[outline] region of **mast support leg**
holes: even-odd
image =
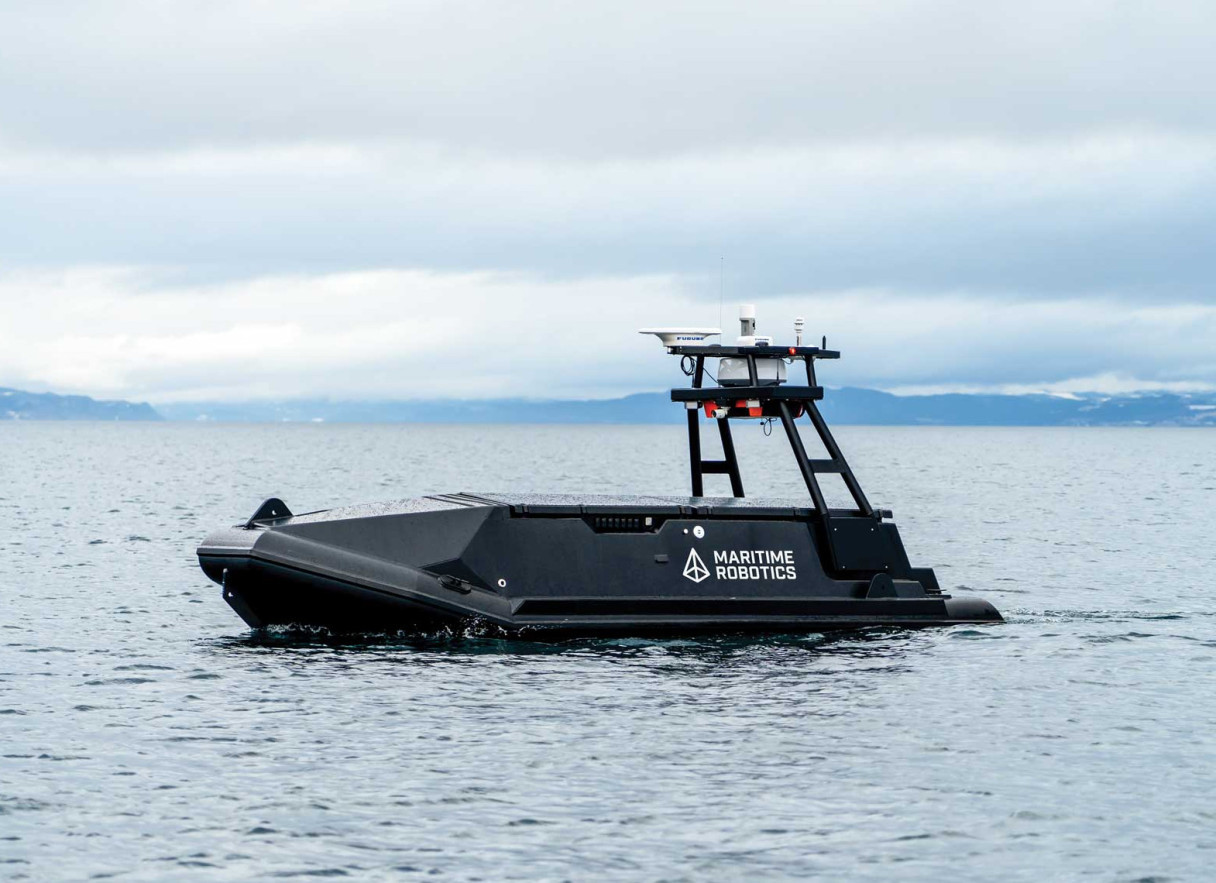
[[[839,465],[841,475],[862,515],[872,516],[874,511],[867,499],[822,416],[813,401],[807,401],[805,409],[821,440],[830,457]]]
[[[745,497],[737,457],[728,418],[722,418],[717,420],[726,466],[730,479],[733,496],[737,498]]]
[[[778,407],[780,418],[792,448],[801,473],[809,491],[817,511],[825,517],[828,513],[827,506],[788,406],[784,401],[778,401]]]
[[[691,476],[692,496],[699,497],[704,496],[703,485],[703,464],[701,454],[699,418],[700,414],[699,409],[689,409],[687,413]],[[705,356],[696,356],[692,382],[692,387],[698,389],[703,386]]]
[[[703,478],[699,421],[701,411],[689,409],[687,413],[691,475],[692,497],[703,497]]]

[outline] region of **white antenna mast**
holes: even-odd
[[[717,327],[722,328],[722,301],[726,296],[726,284],[725,280],[726,264],[726,258],[719,258],[717,261]]]

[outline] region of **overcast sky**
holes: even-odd
[[[822,381],[897,390],[976,389],[1079,391],[1216,388],[1216,2],[808,2],[686,3],[245,2],[0,3],[0,385],[156,401],[309,396],[407,398],[439,394],[605,396],[668,386],[674,374],[657,344],[632,333],[644,324],[718,325],[722,288],[728,329],[737,302],[756,302],[762,330],[786,339],[795,314],[846,356],[820,373]]]

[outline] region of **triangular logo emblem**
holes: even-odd
[[[690,550],[683,572],[685,577],[698,584],[706,579],[710,576],[710,572],[694,548]]]

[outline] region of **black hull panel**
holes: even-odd
[[[625,598],[621,599],[571,598],[557,604],[534,605],[509,618],[445,606],[443,598],[410,597],[284,567],[260,563],[252,569],[242,562],[215,560],[208,563],[226,570],[222,597],[251,628],[284,627],[322,628],[341,633],[429,632],[485,624],[514,635],[618,635],[752,632],[791,633],[862,627],[918,627],[1001,621],[1000,615],[986,600],[961,596],[929,601],[897,600],[680,599]]]
[[[338,632],[431,631],[460,622],[465,617],[402,595],[261,561],[255,565],[230,560],[216,563],[228,570],[223,585],[223,598],[253,628],[292,626],[327,629]]]
[[[512,498],[454,495],[376,507],[364,507],[269,520],[214,533],[199,549],[200,565],[223,589],[224,598],[250,627],[303,626],[342,632],[432,632],[478,625],[521,636],[670,634],[720,632],[808,632],[869,626],[917,627],[1001,621],[999,613],[985,600],[942,595],[931,570],[910,568],[894,525],[874,519],[843,518],[827,524],[800,508],[773,504],[696,498]]]

